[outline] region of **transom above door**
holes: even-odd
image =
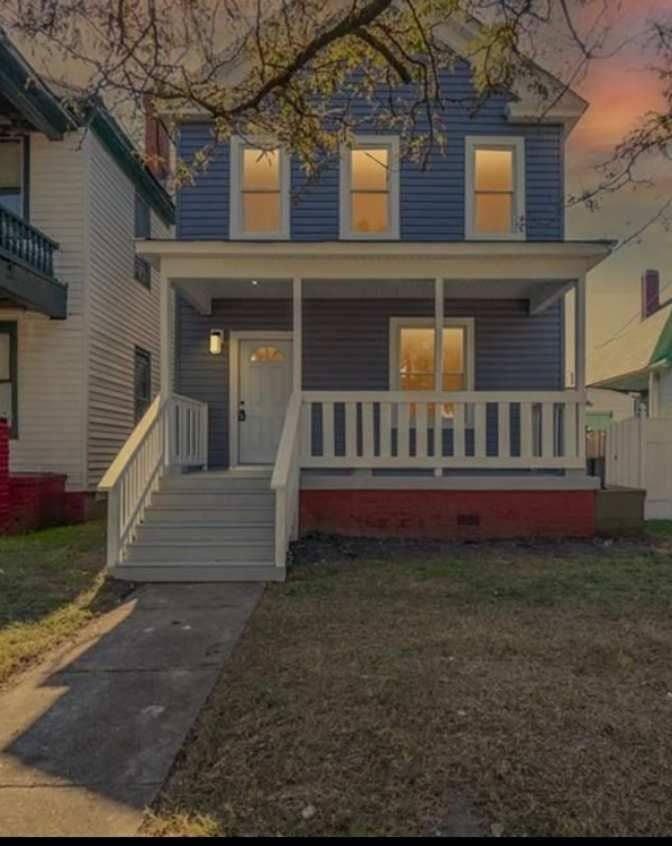
[[[231,425],[236,429],[231,441],[231,465],[270,465],[274,463],[292,387],[292,342],[289,333],[252,334],[247,333],[237,339],[237,371],[233,380]]]

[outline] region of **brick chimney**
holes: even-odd
[[[165,182],[169,173],[170,159],[170,139],[165,126],[156,112],[150,95],[146,95],[144,99],[145,115],[145,154],[148,168],[161,183]]]
[[[660,275],[658,270],[653,269],[649,269],[642,274],[641,283],[641,315],[643,321],[656,312],[660,307]]]

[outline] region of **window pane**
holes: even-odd
[[[362,191],[366,190],[383,191],[387,190],[389,152],[388,148],[370,149],[356,149],[351,151],[351,169],[352,189]]]
[[[250,357],[250,361],[253,363],[279,363],[285,361],[285,356],[280,350],[273,346],[262,346],[255,350]]]
[[[21,142],[17,141],[9,141],[7,142],[0,142],[0,189],[20,189],[21,185]]]
[[[464,375],[460,373],[444,373],[442,380],[443,391],[460,391],[465,390],[465,384]]]
[[[443,359],[444,363],[443,368],[444,373],[462,373],[464,369],[464,330],[460,328],[445,328],[443,335]]]
[[[354,232],[385,232],[388,228],[388,193],[372,194],[352,193],[352,228]]]
[[[279,190],[279,163],[280,159],[278,150],[267,151],[246,147],[243,153],[243,190],[261,190],[272,191]]]
[[[402,377],[406,374],[427,374],[432,375],[434,371],[434,330],[430,328],[417,328],[407,327],[400,330],[400,373]]]
[[[12,394],[12,384],[8,382],[0,383],[0,418],[5,418],[11,423],[13,419]]]
[[[136,238],[151,238],[151,225],[150,210],[146,201],[137,193],[135,195],[135,215],[134,232]]]
[[[11,379],[10,360],[10,335],[5,332],[0,333],[0,381]]]
[[[280,193],[256,193],[243,195],[243,227],[246,232],[278,232],[280,228]]]
[[[499,150],[477,149],[475,153],[475,183],[477,191],[513,191],[513,150]]]
[[[512,232],[512,194],[477,194],[476,199],[475,222],[476,231],[485,234],[506,234]]]
[[[434,378],[433,374],[404,373],[402,372],[400,376],[400,390],[409,391],[430,391],[434,390]]]

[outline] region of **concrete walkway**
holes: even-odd
[[[145,585],[130,595],[124,604],[87,628],[76,645],[67,647],[0,696],[0,834],[4,836],[35,835],[134,835],[142,821],[144,808],[153,800],[169,772],[176,755],[263,591],[262,584],[213,584]]]

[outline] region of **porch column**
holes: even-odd
[[[586,318],[586,275],[582,274],[576,281],[575,292],[575,389],[583,395],[578,407],[577,422],[577,437],[579,457],[585,458],[586,452]]]
[[[172,360],[173,352],[173,333],[174,329],[173,322],[174,317],[173,306],[172,285],[170,281],[162,272],[160,278],[160,389],[164,397],[173,392],[173,364]]]
[[[575,387],[577,391],[584,391],[586,387],[586,276],[582,275],[577,279],[575,287]]]
[[[434,357],[435,364],[434,369],[434,390],[438,392],[443,391],[443,330],[445,317],[444,310],[444,278],[435,278],[435,334]],[[436,403],[435,407],[434,430],[434,455],[440,455],[441,449],[442,427],[441,406]],[[434,476],[441,477],[444,471],[440,468],[434,468]]]
[[[302,390],[303,385],[302,382],[302,278],[293,278],[293,341],[292,345],[293,355],[293,391]]]

